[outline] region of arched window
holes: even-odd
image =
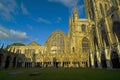
[[[85,53],[89,51],[89,40],[87,38],[83,38],[82,43],[82,49],[83,53]]]
[[[81,26],[82,32],[86,32],[86,27],[87,26],[83,25]]]
[[[113,13],[111,16],[111,21],[113,22],[114,21],[114,17],[115,17]]]
[[[119,37],[118,38],[120,42],[120,22],[113,22],[113,33],[117,33],[115,34]]]
[[[104,15],[104,12],[102,4],[100,4],[100,7],[101,15]]]
[[[58,33],[59,34],[56,34],[52,40],[51,45],[51,52],[52,54],[59,53],[64,53],[64,47],[65,45],[64,40],[64,36]]]
[[[76,48],[72,47],[72,51],[74,54],[75,50],[75,49]]]
[[[108,9],[108,7],[106,3],[105,6],[106,12]]]
[[[120,0],[119,1],[119,6],[120,4]]]
[[[19,49],[17,49],[17,53],[21,53],[21,50]]]
[[[31,49],[31,52],[32,54],[35,53],[35,49]]]

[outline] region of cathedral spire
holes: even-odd
[[[74,10],[73,15],[74,19],[78,19],[79,16],[78,15],[77,7],[78,6],[74,5]]]

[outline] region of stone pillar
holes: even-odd
[[[25,68],[25,62],[22,62],[22,68]]]
[[[111,60],[106,60],[107,68],[112,69],[112,65]]]
[[[98,68],[102,69],[100,68],[102,68],[101,61],[101,56],[99,54],[99,57],[97,59]]]
[[[106,55],[106,60],[107,68],[112,69],[112,65],[111,58],[111,50],[109,49],[106,50],[106,54],[105,57]]]
[[[95,68],[94,61],[94,54],[90,54],[91,60],[91,67],[94,68]]]
[[[32,68],[34,68],[36,63],[34,62],[32,62]]]
[[[60,63],[60,67],[62,67],[62,62],[63,64],[62,60]]]

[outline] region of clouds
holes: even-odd
[[[29,15],[29,13],[27,9],[23,3],[21,3],[21,9],[23,14],[28,15]]]
[[[48,20],[41,17],[38,17],[37,21],[40,22],[48,24],[51,24],[51,21]]]
[[[4,19],[9,20],[13,18],[13,14],[14,16],[17,12],[17,5],[15,1],[16,0],[0,0],[0,17]]]
[[[10,21],[12,18],[13,20],[15,15],[19,15],[19,13],[22,13],[24,15],[29,15],[29,13],[27,9],[23,3],[20,4],[22,5],[18,5],[16,1],[14,0],[0,0],[0,17],[5,20]]]
[[[0,38],[2,39],[14,41],[19,42],[23,42],[29,40],[26,33],[27,32],[23,32],[11,29],[8,29],[0,25]]]
[[[59,16],[56,20],[56,23],[60,23],[62,20],[61,16],[60,18]]]
[[[51,24],[58,23],[62,22],[62,18],[60,17],[58,17],[53,20],[48,20],[44,18],[40,17],[39,17],[35,20],[38,22],[47,24]]]

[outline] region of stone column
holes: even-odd
[[[91,60],[91,67],[94,68],[95,68],[94,61],[94,54],[92,54],[94,53],[90,54]]]
[[[32,62],[32,68],[34,68],[36,63],[34,62]]]
[[[98,68],[102,69],[100,68],[102,68],[101,63],[101,56],[99,54],[99,57],[97,59]]]
[[[25,68],[25,62],[22,62],[22,68]]]
[[[15,66],[14,68],[17,68],[17,59],[16,57]]]
[[[112,65],[111,60],[106,60],[107,68],[112,69]]]
[[[111,59],[110,55],[111,57],[111,50],[109,48],[106,52],[106,60],[107,68],[112,69],[112,63],[110,57]]]
[[[60,61],[60,67],[62,67],[62,63],[64,62]]]

